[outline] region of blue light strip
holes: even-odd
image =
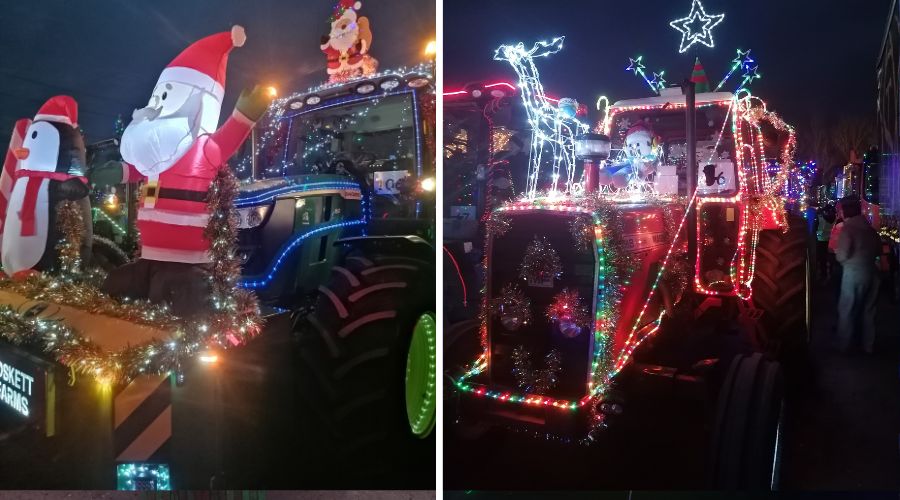
[[[331,189],[340,190],[351,190],[360,191],[360,187],[358,183],[352,182],[330,181],[326,182],[299,184],[292,184],[267,190],[261,193],[243,197],[239,196],[234,205],[238,208],[252,205],[256,205],[268,202],[280,195],[295,193],[301,193],[310,191]]]
[[[419,113],[419,108],[417,96],[415,90],[413,90],[412,101],[413,99],[414,127],[416,138],[416,166],[417,180],[421,180],[422,174],[421,134],[420,130]],[[415,207],[415,216],[417,220],[421,216],[422,204],[420,200],[416,200]]]
[[[414,128],[416,136],[416,140],[417,178],[421,178],[422,173],[421,136],[419,117],[419,106],[416,92],[414,89],[412,93],[414,120]]]
[[[280,253],[275,261],[270,267],[267,273],[262,278],[241,280],[238,284],[238,286],[251,289],[262,288],[268,285],[273,279],[275,275],[285,258],[292,252],[306,239],[310,237],[336,228],[347,227],[363,224],[365,224],[365,219],[357,219],[359,220],[345,221],[331,224],[314,229],[299,235],[287,244],[283,246]]]

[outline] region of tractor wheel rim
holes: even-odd
[[[414,326],[407,358],[406,377],[406,405],[408,421],[412,434],[419,438],[424,438],[430,435],[435,425],[436,407],[436,323],[433,313],[425,313],[420,315]]]

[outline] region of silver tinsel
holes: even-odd
[[[524,346],[520,345],[514,349],[512,356],[513,362],[512,373],[517,382],[519,388],[530,394],[542,395],[557,385],[561,368],[561,353],[555,349],[550,350],[544,357],[544,368],[532,369],[531,354]]]

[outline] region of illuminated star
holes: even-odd
[[[630,63],[626,70],[627,71],[632,71],[636,74],[642,74],[645,67],[641,61],[642,57],[641,55],[635,59],[629,58]]]
[[[653,78],[650,83],[654,87],[659,91],[665,88],[667,82],[664,77],[664,70],[658,73],[654,72],[653,74]]]
[[[761,78],[761,75],[758,74],[758,65],[751,67],[746,67],[743,74],[741,83],[737,90],[743,89],[755,79]]]
[[[748,49],[747,51],[743,52],[739,49],[737,51],[738,55],[732,62],[735,64],[740,64],[745,70],[751,66],[755,61],[750,55],[751,50]]]
[[[679,53],[683,53],[689,49],[693,44],[698,42],[710,48],[714,47],[711,29],[724,20],[724,14],[711,15],[707,15],[700,0],[692,0],[692,5],[690,13],[687,17],[675,20],[669,23],[671,26],[682,34],[682,36]],[[702,26],[696,31],[691,27],[699,22]]]
[[[761,75],[758,74],[758,65],[751,67],[747,66],[744,71],[743,76],[748,82],[752,81],[752,80],[761,78]]]

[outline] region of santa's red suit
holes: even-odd
[[[137,223],[141,236],[141,257],[149,260],[190,263],[209,263],[209,243],[203,235],[209,216],[206,203],[207,191],[218,170],[224,167],[228,159],[235,154],[252,129],[255,123],[236,110],[215,133],[202,135],[196,139],[190,150],[171,167],[158,176],[152,177],[143,176],[133,165],[125,164],[127,170],[123,179],[126,183],[143,179],[146,181],[142,189],[138,209]]]
[[[361,52],[361,43],[357,42],[347,50],[345,54],[329,45],[321,50],[326,54],[327,62],[327,66],[328,74],[332,74],[343,71],[348,71],[359,68],[361,66],[364,56]]]
[[[218,130],[196,136],[188,149],[171,165],[159,172],[146,167],[141,168],[141,152],[142,140],[128,141],[130,130],[126,128],[122,144],[122,153],[125,161],[123,179],[126,183],[144,180],[138,209],[137,222],[141,237],[141,257],[149,260],[192,264],[209,263],[209,242],[202,236],[209,218],[206,201],[208,189],[220,168],[226,168],[226,161],[235,154],[252,129],[255,122],[236,109]],[[211,35],[192,44],[171,62],[162,73],[155,89],[149,110],[155,102],[159,107],[151,109],[159,115],[147,121],[165,122],[167,114],[182,111],[178,106],[166,111],[167,104],[178,98],[173,95],[185,89],[193,96],[201,91],[206,98],[197,118],[189,109],[190,120],[200,121],[201,129],[212,129],[217,121],[224,91],[225,75],[228,55],[232,48],[243,45],[245,39],[243,28],[237,27],[231,31]],[[132,123],[141,121],[136,118]]]

